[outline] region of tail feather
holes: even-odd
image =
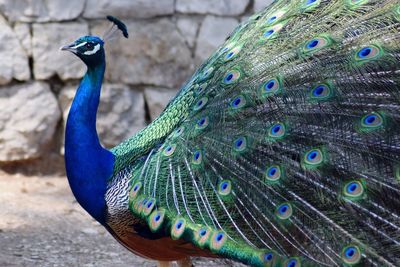
[[[186,218],[183,238],[215,253],[257,266],[294,266],[305,265],[336,266],[360,264],[364,266],[398,266],[400,242],[400,47],[399,42],[400,16],[398,3],[393,0],[344,0],[290,1],[280,0],[259,14],[253,16],[233,32],[222,47],[207,61],[184,87],[151,129],[164,129],[173,120],[166,118],[172,114],[183,117],[165,137],[161,147],[149,147],[150,152],[131,164],[139,166],[132,173],[132,187],[138,183],[143,185],[140,194],[154,198],[157,202],[155,210],[166,210],[163,223],[158,230],[176,236],[176,218]],[[132,212],[146,220],[144,215],[132,204]]]

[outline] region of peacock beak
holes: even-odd
[[[76,43],[74,43],[60,47],[60,50],[63,51],[69,51],[73,53],[76,53],[77,51],[77,47]]]

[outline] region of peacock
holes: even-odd
[[[226,258],[252,266],[400,266],[400,3],[396,0],[276,0],[268,7],[239,25],[181,88],[159,117],[138,133],[109,150],[101,146],[96,130],[96,115],[105,68],[105,42],[121,33],[128,38],[127,27],[115,17],[109,16],[112,26],[105,37],[85,36],[62,48],[78,56],[88,68],[78,88],[68,116],[65,138],[65,160],[67,177],[74,195],[82,207],[124,246],[137,255],[159,261],[161,265],[174,261],[190,266],[190,257]]]

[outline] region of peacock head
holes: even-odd
[[[123,22],[112,16],[107,16],[107,18],[112,24],[111,28],[105,33],[103,39],[96,36],[85,36],[78,39],[71,44],[64,46],[59,49],[69,51],[73,53],[79,57],[88,67],[94,67],[101,64],[105,62],[105,58],[104,45],[105,41],[113,39],[116,35],[116,33],[121,32],[124,37],[128,39],[128,33],[127,28]]]
[[[85,36],[78,39],[71,44],[61,47],[60,49],[65,51],[69,51],[76,55],[89,67],[94,67],[104,62],[104,41],[98,37],[94,36]]]

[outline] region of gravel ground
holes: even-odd
[[[132,254],[120,245],[96,222],[77,204],[72,195],[65,177],[28,177],[20,175],[11,175],[0,173],[0,267],[19,266],[96,266],[100,267],[137,266],[156,266],[156,262],[143,259]],[[194,259],[194,266],[244,266],[225,261],[202,259]]]

